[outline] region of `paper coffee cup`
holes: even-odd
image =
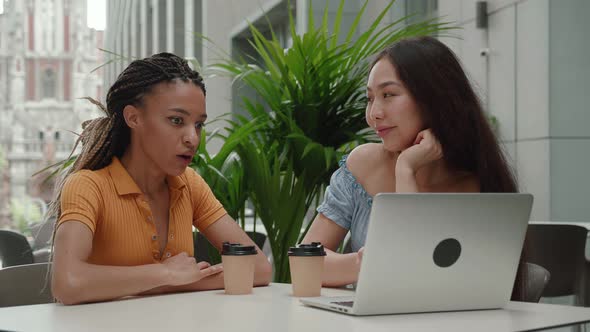
[[[255,263],[257,252],[255,246],[245,246],[238,243],[223,242],[222,251],[221,255],[222,259],[224,278],[224,283],[225,293],[232,295],[251,294],[253,288]]]
[[[323,268],[326,253],[323,246],[318,242],[313,242],[310,244],[301,244],[295,247],[291,247],[288,252],[292,283],[292,287],[293,295],[299,297],[315,297],[321,295],[321,291]]]

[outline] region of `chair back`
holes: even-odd
[[[51,263],[40,263],[38,264],[18,265],[0,269],[0,307],[38,304],[49,303],[53,302],[53,297],[51,293],[50,282],[47,271]]]
[[[525,263],[525,265],[527,280],[525,290],[525,296],[524,301],[529,302],[538,303],[550,279],[550,274],[548,270],[536,264],[530,263]]]
[[[2,267],[6,267],[33,263],[33,256],[32,249],[28,241],[23,235],[13,231],[7,230],[0,230],[0,259],[2,262]]]
[[[556,224],[529,224],[527,232],[527,240],[525,261],[531,263],[542,266],[549,271],[551,278],[544,291],[542,296],[547,297],[574,295],[582,296],[579,292],[585,277],[585,268],[586,264],[585,253],[585,248],[588,231],[585,227],[580,226],[555,223]]]
[[[262,249],[263,248],[268,235],[259,232],[247,231],[247,234],[258,247],[262,250]]]

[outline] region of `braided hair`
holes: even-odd
[[[114,156],[121,157],[126,150],[130,142],[130,130],[125,121],[122,110],[128,105],[140,106],[144,96],[150,93],[152,88],[159,83],[180,80],[184,82],[191,82],[202,89],[203,93],[206,93],[204,82],[200,74],[189,67],[187,61],[171,53],[159,53],[143,59],[133,61],[123,71],[108,91],[106,101],[106,107],[99,102],[89,97],[85,98],[101,109],[106,116],[86,121],[82,125],[83,131],[76,143],[75,150],[78,144],[82,144],[82,150],[71,167],[65,169],[57,182],[54,196],[45,219],[47,220],[53,217],[58,218],[61,213],[61,194],[65,181],[70,174],[82,169],[95,170],[101,169],[110,164]]]

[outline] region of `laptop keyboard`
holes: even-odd
[[[334,304],[350,307],[352,308],[353,307],[353,303],[355,302],[352,301],[342,301],[338,302],[332,302],[330,303]]]

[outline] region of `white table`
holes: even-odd
[[[303,306],[298,300],[290,295],[291,291],[289,284],[273,284],[267,287],[255,288],[253,295],[229,296],[220,291],[197,292],[128,299],[110,302],[72,306],[64,306],[57,304],[47,304],[4,308],[0,309],[0,330],[31,331],[110,331],[233,331],[242,332],[287,331],[300,332],[319,331],[324,332],[371,331],[517,331],[542,328],[590,321],[590,308],[511,302],[506,309],[441,313],[355,317]],[[323,295],[347,295],[350,291],[337,289],[322,289]]]

